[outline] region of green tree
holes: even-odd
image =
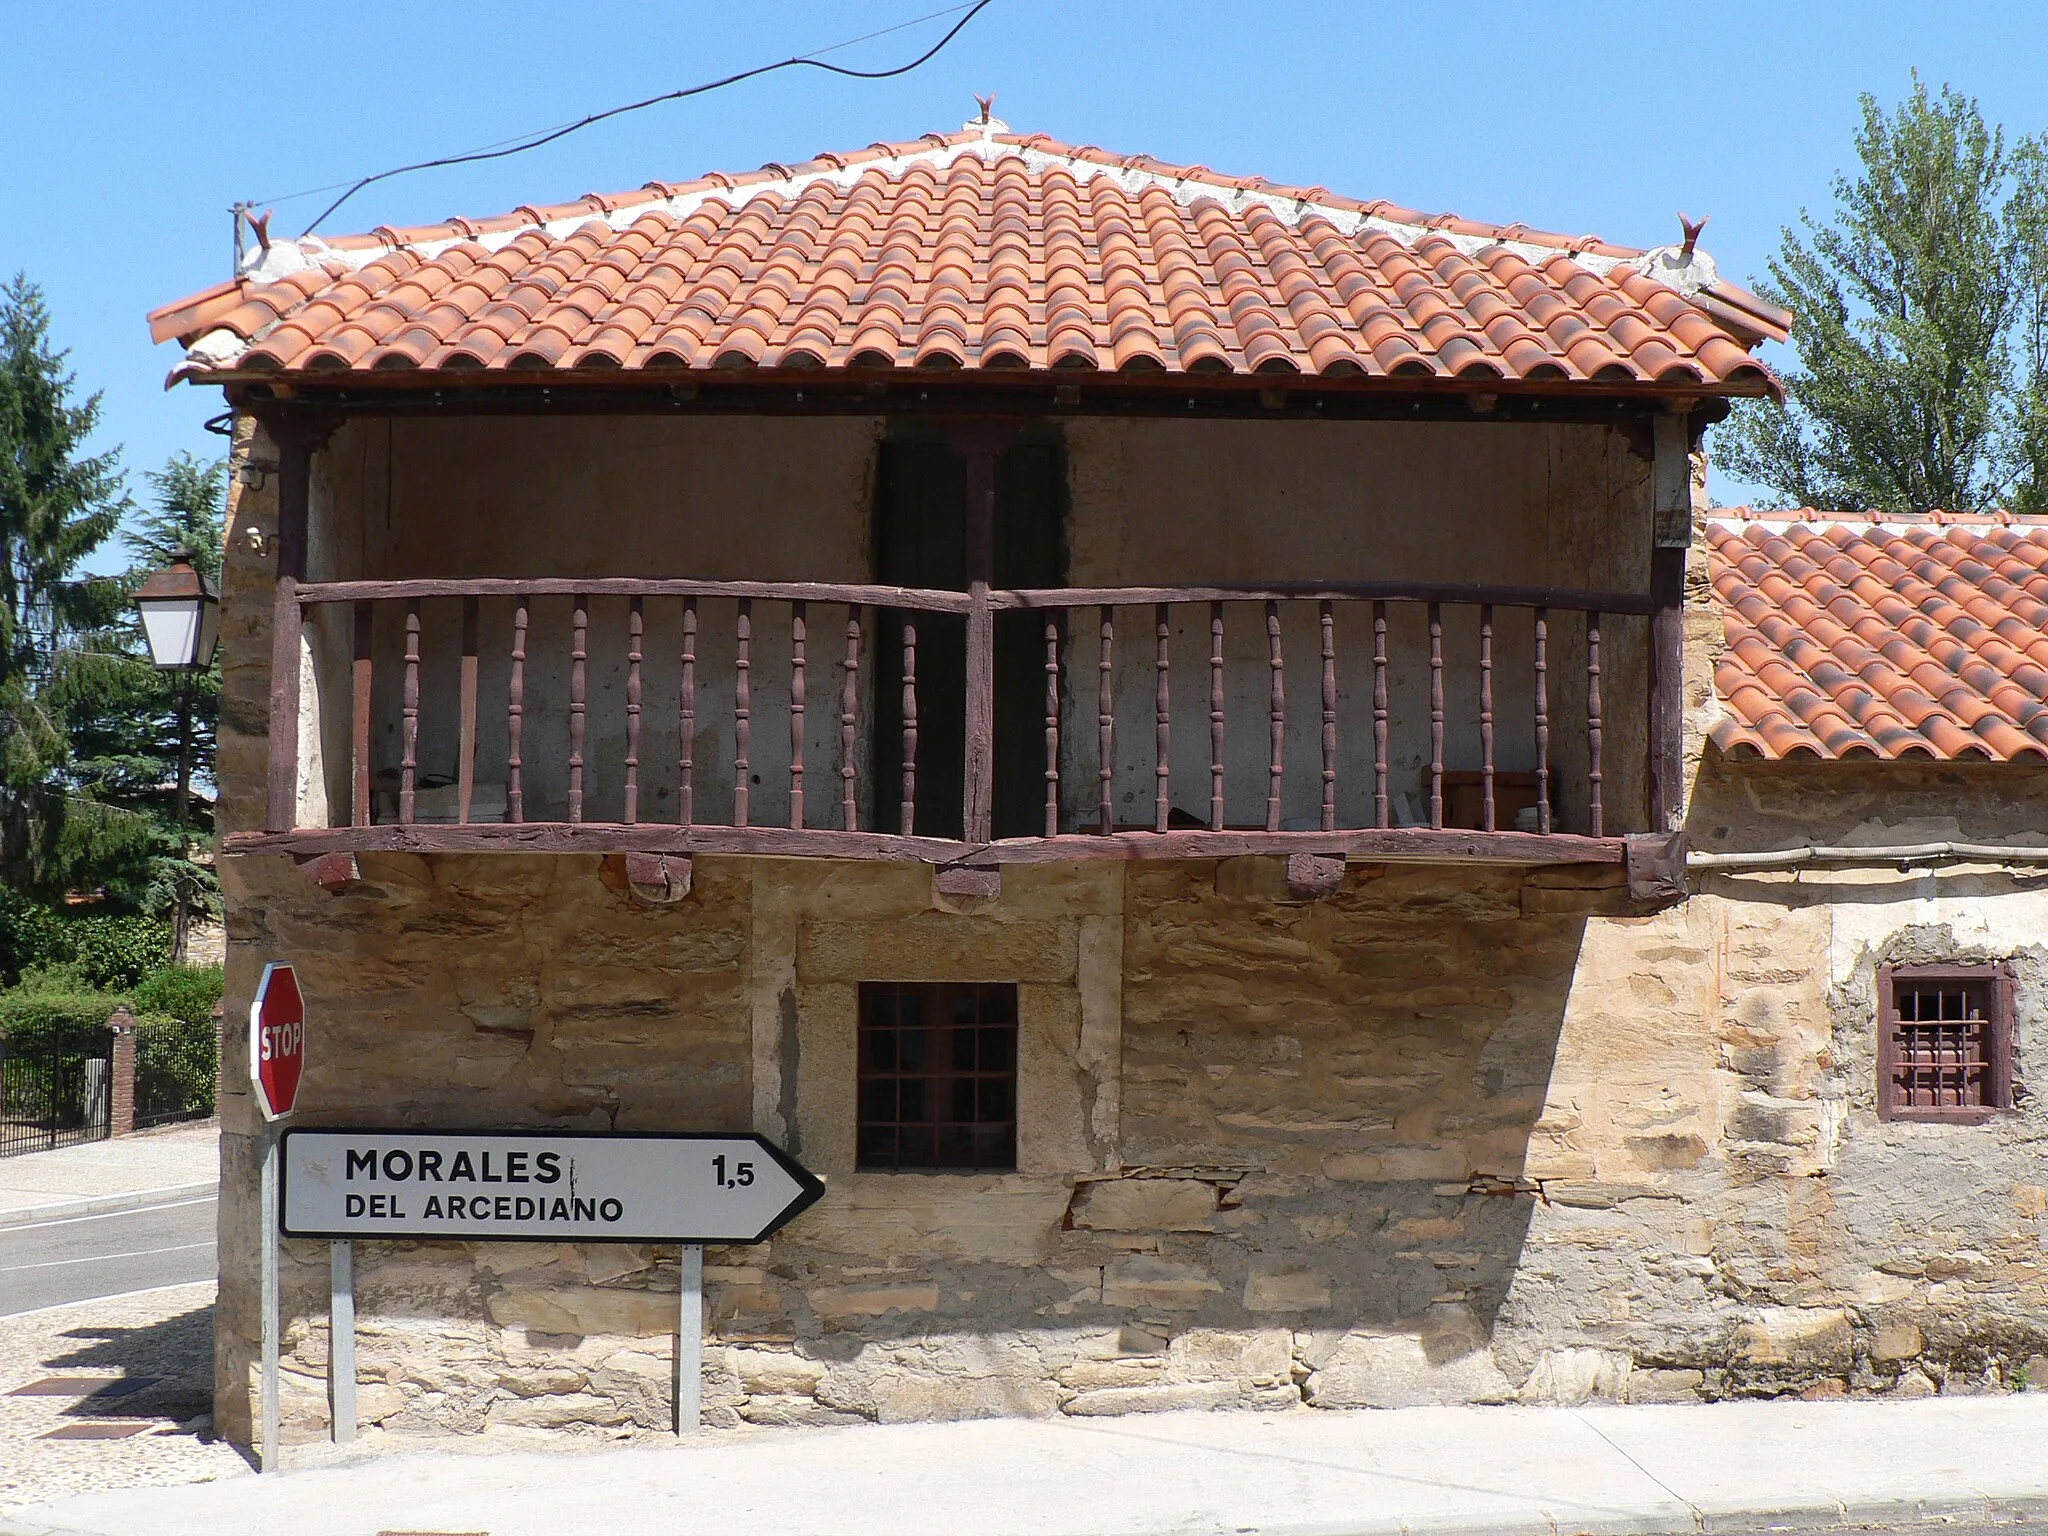
[[[2032,510],[2048,504],[2048,135],[2008,146],[2002,129],[1987,126],[1976,103],[1945,86],[1936,98],[1915,75],[1912,93],[1889,114],[1866,92],[1856,142],[1860,173],[1833,179],[1833,214],[1825,224],[1802,210],[1803,236],[1785,228],[1763,294],[1795,312],[1799,366],[1784,373],[1787,402],[1744,401],[1717,435],[1716,454],[1723,467],[1793,503],[1837,510],[1979,510],[2001,504]]]
[[[65,772],[70,749],[63,704],[63,664],[75,638],[107,625],[120,598],[111,585],[79,577],[78,568],[113,532],[128,507],[116,453],[89,454],[84,447],[99,418],[100,395],[74,401],[74,376],[63,369],[66,353],[51,346],[49,315],[40,290],[20,274],[0,290],[0,877],[20,888],[46,891],[64,888],[84,869],[124,856],[144,836],[133,822],[76,794]]]
[[[78,795],[148,826],[148,837],[138,832],[119,865],[99,872],[117,902],[171,922],[174,958],[183,960],[188,922],[218,909],[218,887],[211,871],[193,859],[193,838],[211,838],[211,803],[187,793],[191,783],[211,783],[219,702],[219,662],[202,672],[163,672],[152,665],[134,609],[124,603],[115,622],[95,633],[66,671],[61,684],[73,756],[67,773]],[[150,506],[133,513],[120,538],[133,563],[117,585],[126,599],[154,572],[185,552],[216,587],[220,577],[226,465],[180,453],[148,477],[154,493]]]

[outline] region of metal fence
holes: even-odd
[[[112,1076],[109,1046],[8,1052],[0,1042],[0,1158],[109,1137],[111,1130]]]
[[[139,1029],[136,1038],[134,1128],[139,1131],[180,1121],[207,1118],[215,1111],[218,1064],[218,1035],[212,1020],[196,1024],[156,1025]]]

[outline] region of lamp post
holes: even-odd
[[[179,707],[179,757],[176,809],[181,858],[186,856],[185,833],[188,817],[191,745],[191,708],[194,677],[211,666],[218,640],[220,609],[218,593],[194,564],[194,553],[182,546],[172,552],[171,564],[150,576],[134,597],[153,664],[159,669],[183,673]],[[173,907],[173,962],[183,964],[186,948],[187,916],[183,890],[178,891]]]

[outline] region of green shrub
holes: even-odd
[[[54,909],[0,886],[0,985],[13,986],[24,970],[63,963],[75,958],[76,946],[71,927]]]
[[[211,1018],[194,1021],[171,1017],[151,1016],[138,1019],[135,1095],[136,1113],[139,1119],[209,1115],[214,1112],[217,1083],[217,1041]]]
[[[220,965],[202,966],[180,966],[166,965],[144,978],[131,994],[131,1005],[138,1014],[155,1014],[190,1023],[210,1025],[213,1010],[223,996],[223,969]]]
[[[72,1049],[97,1047],[106,1041],[105,1024],[109,1015],[125,1001],[120,995],[97,992],[65,993],[35,993],[17,991],[0,994],[0,1032],[10,1053],[17,1054],[48,1049]]]
[[[168,964],[171,939],[169,924],[139,916],[101,916],[77,920],[72,925],[77,957],[86,980],[95,990],[122,991],[136,987],[144,978]]]

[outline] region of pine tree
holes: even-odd
[[[1912,94],[1889,114],[1866,92],[1856,144],[1861,173],[1832,181],[1835,206],[1826,224],[1802,211],[1805,238],[1786,228],[1762,293],[1795,312],[1799,367],[1785,373],[1787,403],[1743,402],[1716,436],[1715,453],[1723,467],[1795,504],[1840,510],[1979,510],[2003,503],[2027,510],[2048,505],[2048,135],[2007,145],[2002,129],[1987,126],[1976,103],[1945,86],[1936,99],[1915,76]]]
[[[113,584],[80,578],[79,565],[109,538],[128,508],[116,453],[88,454],[84,447],[99,418],[100,395],[74,402],[74,376],[64,370],[65,353],[51,346],[49,315],[40,290],[20,274],[0,290],[0,878],[19,888],[48,891],[65,887],[80,870],[116,857],[145,838],[146,830],[81,799],[65,776],[69,745],[62,695],[64,663],[76,638],[107,625],[121,598]]]

